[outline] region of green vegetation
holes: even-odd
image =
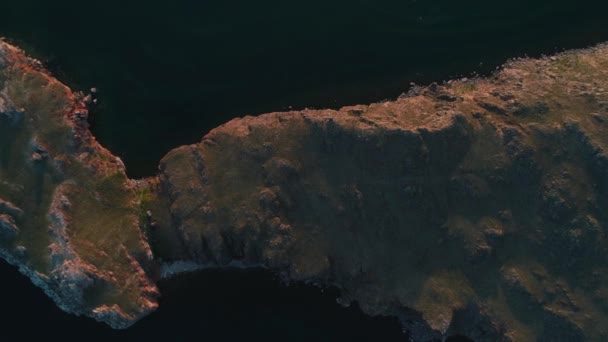
[[[16,50],[2,44],[4,56],[12,65],[1,71],[3,82],[0,96],[5,113],[0,113],[0,198],[23,211],[24,215],[14,218],[19,231],[14,241],[0,241],[0,246],[10,257],[20,261],[32,272],[37,272],[43,276],[51,276],[44,285],[54,294],[54,299],[66,310],[95,317],[118,327],[128,326],[138,317],[155,308],[156,289],[143,271],[142,264],[150,262],[151,255],[139,228],[140,208],[138,198],[120,163],[90,137],[90,133],[76,121],[72,121],[71,115],[74,110],[82,111],[80,100],[68,88],[32,66],[32,62]]]
[[[21,120],[0,120],[0,198],[22,209],[27,215],[13,214],[20,231],[15,239],[0,241],[3,252],[17,254],[16,246],[24,246],[29,252],[20,260],[33,270],[55,276],[47,282],[69,309],[123,328],[155,308],[156,289],[148,276],[156,271],[148,245],[149,240],[157,262],[188,261],[209,265],[262,265],[281,273],[283,279],[337,286],[342,292],[341,303],[357,302],[370,315],[397,315],[416,340],[440,339],[452,334],[464,334],[476,340],[606,340],[608,336],[608,272],[604,264],[608,249],[608,82],[608,46],[568,53],[546,59],[512,61],[492,78],[432,84],[396,101],[342,109],[276,113],[234,120],[209,133],[200,144],[175,148],[161,161],[159,178],[130,181],[116,158],[100,147],[70,114],[81,104],[69,90],[41,72],[27,67],[27,60],[17,52],[13,57],[20,66],[4,76],[2,99]]]
[[[342,303],[356,302],[370,315],[397,315],[416,340],[440,339],[456,333],[481,341],[510,340],[605,340],[608,336],[608,305],[604,264],[608,249],[608,237],[604,230],[608,223],[608,86],[608,45],[588,50],[573,52],[541,60],[520,60],[511,62],[492,78],[434,84],[394,101],[332,111],[326,110],[278,113],[233,120],[208,134],[199,145],[176,148],[161,161],[161,188],[169,190],[171,213],[180,226],[178,233],[195,261],[222,264],[235,260],[248,264],[262,264],[281,273],[284,278],[337,286],[343,293]]]

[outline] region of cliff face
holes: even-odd
[[[287,280],[300,280],[341,288],[343,305],[356,300],[368,314],[398,316],[416,340],[426,340],[463,333],[477,341],[606,339],[606,246],[608,195],[608,46],[585,51],[569,53],[548,59],[514,61],[491,79],[458,81],[418,89],[398,101],[330,110],[277,113],[234,120],[208,133],[201,143],[172,150],[161,162],[158,195],[169,202],[170,214],[160,214],[151,235],[174,237],[154,239],[165,243],[159,253],[167,259],[185,258],[171,253],[187,251],[187,259],[202,264],[227,265],[234,261],[247,265],[261,265],[280,272]]]
[[[138,226],[140,209],[137,195],[126,176],[122,162],[98,144],[88,131],[86,103],[92,98],[72,93],[68,88],[46,74],[36,61],[26,58],[20,50],[0,42],[0,256],[17,266],[50,296],[63,309],[72,313],[89,316],[118,328],[127,326],[156,308],[157,289],[141,266],[151,262],[152,254]]]
[[[85,96],[75,95],[41,71],[17,50],[5,44],[1,45],[0,140],[0,242],[3,257],[16,264],[66,310],[95,317],[118,327],[126,326],[155,308],[157,291],[149,278],[193,267],[260,266],[276,271],[287,281],[303,281],[340,288],[342,305],[356,301],[367,314],[397,316],[415,340],[430,340],[460,333],[476,340],[605,340],[608,334],[607,250],[608,214],[608,45],[543,59],[512,61],[490,79],[461,80],[417,89],[395,101],[340,109],[267,114],[234,120],[210,132],[199,144],[176,148],[161,160],[158,178],[129,182],[119,161],[96,143],[86,128]]]

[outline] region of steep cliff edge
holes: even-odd
[[[341,288],[343,305],[355,301],[370,315],[397,315],[416,340],[438,339],[453,334],[463,334],[477,340],[601,340],[607,338],[606,235],[608,227],[608,47],[604,46],[545,59],[512,61],[492,78],[451,82],[418,89],[397,101],[329,110],[278,113],[236,119],[210,132],[199,144],[181,147],[169,153],[160,163],[159,196],[169,201],[169,213],[161,213],[151,230],[152,241],[160,242],[159,254],[166,259],[185,259],[208,265],[263,265],[282,274],[285,279]]]
[[[76,314],[89,316],[118,328],[126,327],[156,308],[157,289],[141,265],[151,265],[152,255],[139,227],[140,206],[136,192],[125,174],[122,162],[98,144],[88,130],[86,103],[92,99],[82,94],[76,94],[46,73],[35,60],[26,58],[20,50],[0,42],[0,256],[16,266],[39,286],[64,310]]]
[[[448,82],[415,89],[396,101],[334,110],[311,110],[238,118],[210,132],[200,143],[175,149],[161,160],[158,177],[130,182],[121,163],[96,143],[86,127],[86,97],[73,94],[15,49],[3,43],[0,47],[0,191],[0,244],[4,258],[19,266],[66,311],[88,315],[118,327],[125,327],[157,307],[153,277],[199,267],[248,266],[265,267],[278,273],[287,281],[303,281],[340,288],[343,306],[355,301],[369,314],[397,316],[415,340],[425,341],[460,333],[477,341],[602,340],[608,338],[608,249],[608,45],[543,59],[511,61],[492,78]]]

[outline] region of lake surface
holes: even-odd
[[[395,98],[408,89],[411,82],[422,84],[478,73],[486,75],[509,58],[547,54],[565,49],[586,47],[608,39],[607,1],[517,0],[500,2],[473,0],[375,0],[244,1],[212,1],[200,0],[146,1],[6,0],[0,2],[0,34],[42,60],[57,77],[78,91],[98,87],[100,103],[93,113],[92,128],[99,141],[124,160],[131,177],[154,176],[159,158],[178,145],[197,142],[211,129],[235,117],[293,109],[338,107]],[[390,341],[402,338],[395,320],[367,318],[355,309],[344,309],[335,305],[335,293],[302,287],[285,289],[264,272],[207,272],[162,284],[164,295],[162,310],[125,332],[114,332],[92,321],[63,314],[41,293],[4,263],[0,267],[4,300],[0,337],[33,333],[42,326],[50,337],[69,334],[71,338],[86,336],[138,340],[154,337],[175,340],[248,340],[329,341]],[[24,332],[17,322],[27,322],[34,329]]]

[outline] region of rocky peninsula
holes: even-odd
[[[156,280],[181,272],[211,267],[263,267],[278,273],[285,282],[300,281],[339,288],[342,306],[356,302],[366,314],[397,316],[415,341],[438,340],[457,333],[479,341],[507,341],[606,340],[608,334],[608,44],[545,58],[512,60],[489,78],[464,79],[415,88],[395,101],[330,110],[304,110],[235,119],[209,132],[200,143],[176,148],[161,160],[157,177],[130,181],[120,160],[98,144],[87,128],[89,94],[74,92],[49,75],[40,64],[6,43],[0,43],[0,256],[15,265],[67,312],[89,316],[118,328],[127,327],[157,308]]]

